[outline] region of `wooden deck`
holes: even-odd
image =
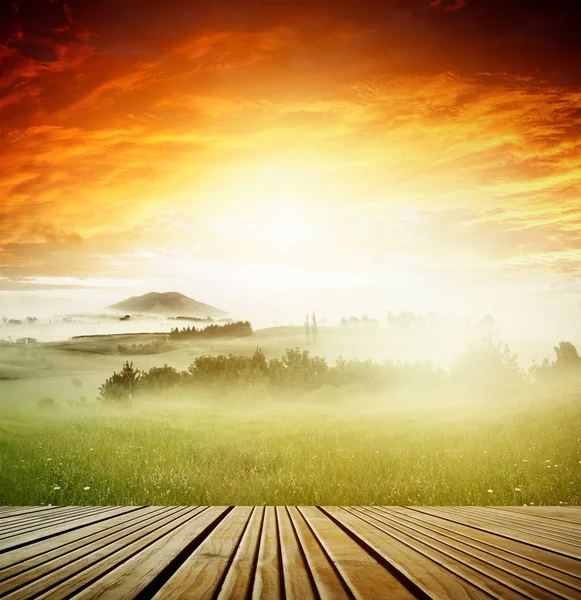
[[[383,599],[436,598],[466,600],[476,598],[558,598],[581,599],[581,507],[147,507],[0,507],[0,597],[14,599],[119,598],[240,599]]]

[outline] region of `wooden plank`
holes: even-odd
[[[570,505],[564,506],[566,505],[558,506],[551,506],[539,507],[537,508],[545,509],[553,511],[553,509],[561,511],[574,512],[576,512],[580,517],[581,515],[581,506],[579,505]]]
[[[581,599],[581,507],[472,507],[373,507],[8,507],[0,508],[0,597],[12,600],[34,598],[56,600],[70,598],[117,600],[161,598],[236,600],[282,598],[290,600],[402,599],[471,600],[494,597],[505,600],[565,598],[571,600]]]
[[[126,513],[139,509],[141,507],[110,507],[103,512],[63,524],[56,525],[37,531],[33,531],[4,540],[0,541],[0,554],[21,546],[64,533],[73,530]]]
[[[347,593],[347,584],[340,576],[330,557],[325,552],[303,515],[297,507],[287,507],[288,511],[301,546],[319,598],[323,600],[348,600],[353,597]],[[346,534],[342,534],[350,541]],[[322,516],[321,511],[316,512]],[[308,510],[307,507],[300,510]],[[340,534],[342,532],[337,528]]]
[[[7,518],[16,516],[21,515],[27,515],[35,513],[40,513],[44,511],[51,511],[61,507],[55,506],[30,506],[26,507],[7,507],[13,510],[3,510],[0,514],[0,518],[2,521]]]
[[[552,540],[547,538],[520,532],[508,527],[493,525],[484,522],[480,519],[466,514],[461,514],[447,511],[447,507],[421,507],[423,511],[426,511],[442,518],[500,536],[504,538],[518,541],[569,557],[577,560],[581,560],[581,554],[578,549],[574,546]]]
[[[279,536],[275,511],[273,506],[267,506],[265,509],[260,541],[257,563],[251,598],[254,600],[264,599],[265,600],[282,598],[281,561],[279,546]]]
[[[5,513],[17,511],[21,511],[27,509],[38,509],[47,508],[47,505],[33,505],[29,506],[25,505],[7,505],[5,506],[0,506],[0,515]]]
[[[572,552],[577,553],[581,558],[581,547],[576,540],[556,531],[551,532],[549,528],[538,527],[532,524],[525,524],[514,519],[498,517],[495,514],[479,510],[482,507],[466,507],[474,510],[464,510],[464,507],[447,507],[446,509],[449,513],[458,515],[462,518],[467,517],[478,521],[478,522],[496,527],[500,527],[525,536],[534,536],[538,538],[548,540],[552,542],[565,544],[570,546]]]
[[[0,532],[8,530],[16,526],[24,526],[29,523],[39,522],[46,519],[57,518],[61,515],[73,512],[79,509],[79,507],[59,507],[52,510],[29,513],[22,515],[18,514],[12,516],[6,517],[0,521]],[[88,509],[92,507],[84,507]]]
[[[441,554],[418,543],[406,536],[385,526],[373,525],[343,507],[324,507],[323,510],[339,522],[369,551],[376,553],[384,561],[405,576],[407,580],[414,583],[428,598],[450,600],[480,599],[487,596],[499,597],[505,600],[524,597],[502,586],[495,585],[489,586],[483,577],[475,577],[472,569],[459,564],[452,570],[441,562]]]
[[[516,525],[525,527],[533,531],[541,532],[545,535],[556,535],[560,538],[564,538],[568,542],[577,545],[581,545],[581,526],[548,519],[534,515],[500,510],[495,507],[486,507],[490,510],[486,512],[494,514],[496,518],[500,519],[504,522],[508,522]]]
[[[476,515],[480,518],[495,519],[502,519],[504,523],[507,519],[516,525],[522,524],[525,526],[529,525],[547,531],[557,530],[562,531],[572,528],[579,532],[579,528],[577,524],[573,523],[569,524],[555,521],[554,526],[554,530],[551,522],[539,517],[535,514],[523,514],[520,512],[513,512],[505,510],[501,510],[500,507],[486,506],[454,506],[452,507],[444,507],[448,510]]]
[[[531,585],[527,582],[523,582],[509,576],[489,563],[484,563],[472,554],[460,551],[454,547],[441,542],[434,537],[425,535],[417,531],[371,515],[367,507],[352,507],[347,510],[378,529],[401,540],[418,552],[423,554],[486,593],[501,598],[529,598]],[[540,591],[535,586],[533,590]]]
[[[554,522],[554,523],[528,515],[524,515],[497,510],[493,507],[454,507],[460,508],[462,513],[474,514],[491,522],[502,525],[506,524],[522,531],[526,531],[575,545],[579,545],[581,542],[580,528],[571,527],[561,523]]]
[[[217,600],[247,600],[251,590],[258,556],[258,552],[264,514],[264,507],[253,507],[252,514],[230,567],[222,584]]]
[[[35,581],[55,573],[54,579],[59,577],[58,571],[103,548],[112,544],[118,540],[127,540],[130,535],[135,532],[141,532],[149,525],[163,525],[163,520],[174,516],[176,512],[182,512],[186,510],[173,507],[164,511],[160,519],[159,510],[152,511],[146,508],[139,512],[140,518],[134,523],[124,523],[113,531],[102,535],[96,539],[90,540],[84,539],[77,543],[74,548],[60,546],[52,551],[33,560],[18,564],[6,572],[2,572],[3,579],[0,583],[0,597],[31,584]],[[55,538],[60,542],[61,536]]]
[[[93,507],[89,510],[80,510],[60,511],[51,516],[46,516],[45,518],[30,522],[28,520],[21,523],[16,522],[5,528],[0,535],[0,543],[4,543],[14,537],[23,535],[29,532],[33,532],[52,527],[65,523],[78,520],[85,517],[98,514],[110,510],[110,507]]]
[[[332,520],[328,516],[337,507],[326,507],[324,512],[315,507],[297,507],[324,553],[336,570],[337,579],[340,584],[338,598],[347,596],[359,600],[370,599],[377,600],[388,597],[397,600],[410,600],[417,597],[426,597],[420,593],[415,595],[414,585],[409,587],[396,575],[397,571],[392,564],[382,564],[363,546],[355,541]],[[334,598],[332,586],[325,591],[328,598]],[[352,517],[344,511],[339,511],[348,522]]]
[[[92,507],[88,509],[86,508],[74,510],[63,510],[52,516],[39,519],[32,521],[26,521],[22,523],[14,523],[0,532],[0,540],[7,539],[16,535],[20,535],[30,531],[38,530],[61,523],[106,511],[107,507]]]
[[[161,517],[173,508],[163,507],[145,507],[140,510],[124,514],[68,533],[20,548],[0,556],[0,561],[2,565],[0,569],[0,582],[8,578],[13,577],[24,571],[48,562],[58,557],[84,547],[96,541],[104,539],[119,531],[124,531],[133,524],[142,523],[152,516]]]
[[[578,598],[581,590],[572,588],[559,582],[544,577],[529,565],[508,560],[506,555],[500,555],[499,551],[494,552],[462,539],[458,536],[449,535],[443,532],[406,518],[396,513],[388,513],[372,508],[358,507],[356,510],[398,530],[440,552],[444,556],[443,563],[454,569],[454,560],[467,565],[479,573],[526,596],[536,598],[549,598],[560,597],[574,600]]]
[[[155,599],[172,598],[199,600],[212,600],[218,593],[229,566],[232,561],[247,527],[252,511],[252,507],[235,507],[184,561],[177,570],[154,597]]]
[[[474,529],[468,526],[449,521],[428,513],[424,507],[376,507],[382,511],[396,511],[402,514],[411,515],[420,522],[434,526],[437,530],[460,536],[464,540],[489,548],[494,552],[506,553],[518,562],[523,559],[532,563],[538,571],[544,573],[549,577],[575,588],[578,586],[581,573],[579,562],[573,559],[566,557],[517,541],[501,537],[487,532]]]
[[[58,599],[67,598],[83,589],[116,567],[123,565],[124,561],[138,553],[149,545],[171,532],[190,519],[197,513],[199,509],[190,509],[186,507],[172,507],[175,511],[159,520],[154,520],[149,524],[121,538],[71,562],[62,559],[59,568],[35,580],[6,596],[12,600],[18,599],[23,600],[30,597],[44,597]]]
[[[527,515],[536,519],[546,519],[550,521],[556,521],[575,527],[579,532],[579,527],[581,524],[581,516],[578,518],[574,516],[573,511],[567,509],[563,511],[552,506],[539,506],[535,507],[523,506],[495,506],[496,509],[505,511],[514,514],[514,513]],[[569,515],[562,514],[569,511]]]
[[[279,532],[284,592],[286,600],[316,600],[312,579],[311,575],[306,562],[303,556],[303,552],[296,536],[292,522],[287,511],[286,507],[276,507],[276,513]]]
[[[132,548],[127,547],[95,568],[84,571],[74,578],[48,593],[38,598],[56,600],[67,598],[75,592],[75,600],[99,599],[104,600],[127,600],[137,598],[152,598],[157,590],[157,579],[164,576],[164,572],[173,571],[174,562],[182,563],[181,554],[187,555],[202,542],[228,513],[229,507],[203,507],[190,513],[189,517],[172,528],[167,527],[142,538]]]

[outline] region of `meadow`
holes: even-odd
[[[221,399],[200,395],[197,401],[172,398],[134,401],[131,406],[116,409],[92,403],[60,404],[47,409],[3,403],[0,413],[0,505],[112,505],[206,505],[311,505],[315,504],[390,505],[525,505],[581,504],[581,397],[565,395],[553,398],[525,397],[474,403],[468,399],[433,406],[403,398],[389,402],[377,397],[338,398],[326,390],[291,403],[253,398],[252,393],[236,398]]]
[[[233,355],[251,360],[258,346],[276,368],[270,378],[249,369],[248,361],[198,362],[198,370],[174,388],[145,388],[128,402],[97,402],[99,387],[128,357],[118,350],[120,344],[138,348],[155,342],[156,336],[85,338],[27,348],[3,347],[0,352],[0,445],[0,505],[165,505],[178,504],[251,505],[312,504],[395,505],[536,505],[581,504],[581,396],[577,382],[559,387],[551,382],[570,369],[579,372],[581,360],[575,351],[545,368],[548,384],[540,386],[514,378],[517,368],[512,354],[499,350],[464,354],[458,365],[456,381],[449,374],[443,382],[430,371],[385,368],[388,386],[369,386],[367,363],[349,363],[339,371],[323,371],[321,383],[309,376],[311,368],[321,371],[317,360],[310,366],[297,355],[297,369],[291,379],[309,384],[299,390],[287,386],[277,375],[282,367],[277,357],[303,341],[301,327],[257,331],[249,338],[175,342],[162,345],[158,354],[134,356],[137,366],[144,371],[166,364],[181,371],[190,368],[198,357]],[[351,333],[335,329],[326,331],[316,351],[334,366],[338,357],[411,356],[412,344],[426,353],[413,358],[426,359],[437,346],[437,339],[385,342],[385,333]],[[220,386],[207,384],[206,378],[220,365],[241,372],[223,373]],[[489,386],[497,379],[514,387],[510,392]],[[355,385],[348,382],[358,374],[365,377]]]

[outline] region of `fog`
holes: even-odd
[[[337,346],[327,347],[322,343],[317,347],[308,348],[313,353],[318,353],[332,360],[340,355],[351,358],[370,359],[378,361],[391,360],[413,361],[428,360],[446,369],[455,357],[464,351],[468,343],[478,332],[478,321],[467,319],[443,319],[435,331],[406,331],[378,321],[371,329],[361,325],[341,329],[340,321],[319,316],[321,328],[340,331],[340,341]],[[0,340],[11,342],[24,338],[32,338],[40,343],[51,343],[65,341],[78,336],[98,336],[145,333],[169,333],[172,329],[193,326],[199,328],[209,325],[210,321],[196,321],[176,320],[165,317],[135,316],[122,322],[118,314],[56,315],[48,317],[34,317],[37,321],[30,321],[22,315],[20,324],[12,324],[6,317],[4,323],[0,322]],[[517,356],[520,367],[527,370],[533,360],[539,362],[552,355],[554,345],[563,340],[578,344],[580,337],[571,332],[566,336],[550,338],[514,337],[505,334],[499,325],[495,338],[506,343]],[[288,341],[289,347],[295,345],[304,346],[304,338],[301,329],[305,321],[303,317],[294,320],[257,318],[251,320],[255,332],[259,335],[256,344],[273,334],[280,342],[285,338],[284,328],[294,327]]]
[[[569,344],[557,356],[553,348],[560,340],[509,339],[495,319],[476,320],[392,313],[390,323],[352,314],[342,324],[319,312],[316,333],[307,335],[302,314],[290,325],[253,322],[254,332],[242,337],[149,335],[144,331],[167,332],[173,325],[202,327],[205,323],[133,316],[127,322],[101,312],[2,326],[0,338],[32,336],[49,342],[0,344],[0,418],[10,458],[0,473],[0,494],[3,504],[32,504],[249,505],[388,504],[579,504],[578,449],[571,442],[579,433],[579,403],[576,394],[581,378],[581,359]],[[531,358],[552,360],[535,378],[528,377]],[[501,340],[509,343],[510,351],[498,347]],[[520,353],[518,366],[513,362],[513,353]]]

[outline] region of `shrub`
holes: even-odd
[[[386,383],[388,372],[390,365],[383,366],[370,360],[363,361],[357,360],[347,360],[341,357],[336,362],[333,368],[330,369],[329,382],[335,386],[343,386],[350,385],[354,383],[364,383],[372,387],[378,387]]]
[[[581,358],[578,353],[576,348],[571,342],[561,342],[553,348],[556,356],[556,360],[551,362],[546,358],[541,365],[533,364],[529,372],[533,379],[541,383],[553,383],[557,382],[566,383],[581,379]]]
[[[170,388],[180,384],[183,379],[183,375],[174,368],[166,364],[162,367],[153,367],[147,372],[143,373],[139,381],[139,389],[157,390]]]
[[[74,399],[68,398],[66,402],[69,406],[77,408],[87,408],[95,405],[94,404],[94,403],[88,401],[86,397],[81,395],[78,399]]]
[[[164,338],[158,340],[154,340],[148,343],[127,345],[118,345],[117,350],[118,353],[124,355],[147,355],[156,354],[162,352],[163,348],[166,343],[166,339]]]
[[[243,380],[247,383],[257,383],[266,377],[268,369],[265,356],[262,350],[257,349],[251,357],[234,355],[204,356],[197,357],[194,362],[188,369],[191,383],[230,383]]]
[[[132,394],[136,389],[139,383],[141,376],[141,371],[133,367],[133,363],[127,362],[124,365],[120,373],[114,372],[112,376],[107,379],[104,384],[100,386],[99,390],[100,394],[100,400],[107,402],[121,403],[126,402],[130,399]]]
[[[58,405],[57,401],[52,397],[42,397],[37,403],[38,407],[42,409],[52,409],[57,407]]]
[[[492,341],[491,337],[482,337],[469,344],[468,350],[453,363],[451,371],[452,380],[458,383],[467,384],[476,389],[484,390],[492,388],[508,388],[523,382],[524,377],[519,369],[517,361],[517,355],[512,354],[507,344]]]

